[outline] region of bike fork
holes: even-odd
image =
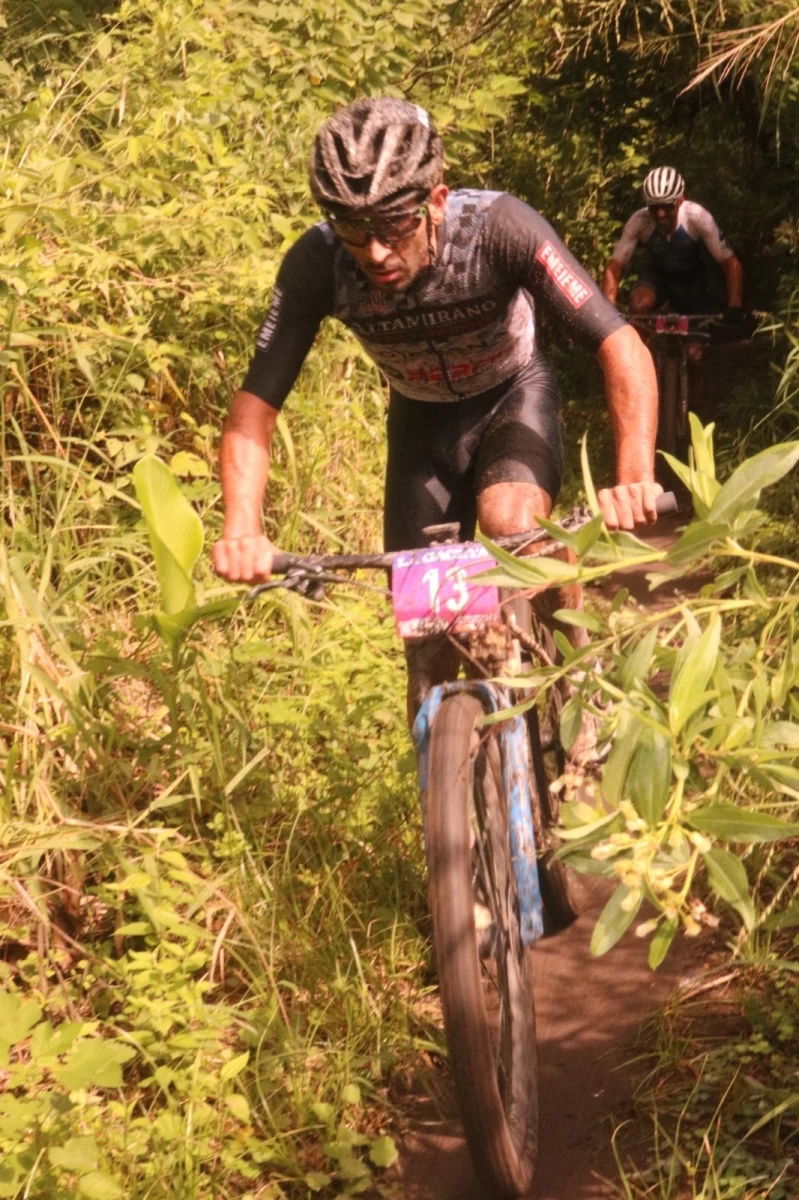
[[[532,809],[531,766],[525,718],[518,714],[502,722],[499,728],[500,752],[503,784],[508,810],[510,851],[516,881],[520,909],[519,918],[522,943],[527,947],[543,935],[543,909],[540,888]],[[436,685],[429,692],[416,718],[412,733],[417,752],[418,774],[424,815],[424,798],[427,787],[429,741],[434,719],[443,700],[456,692],[470,692],[478,697],[487,713],[498,712],[510,706],[508,698],[493,684],[479,680],[464,680]]]

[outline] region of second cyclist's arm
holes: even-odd
[[[602,285],[602,292],[611,303],[615,305],[617,301],[619,287],[624,270],[624,265],[611,257],[606,264],[603,274]]]
[[[741,308],[743,301],[743,275],[740,260],[734,254],[724,260],[721,265],[725,276],[727,295],[727,305],[731,308]]]
[[[633,255],[640,239],[642,228],[642,212],[636,212],[626,223],[605,267],[602,282],[602,292],[612,304],[616,304],[621,280],[625,270]]]

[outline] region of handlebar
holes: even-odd
[[[317,555],[302,556],[284,552],[273,555],[272,575],[286,576],[293,572],[303,572],[319,584],[343,581],[346,577],[329,573],[336,571],[360,569],[389,569],[396,553]],[[553,539],[551,534],[540,528],[492,539],[500,547],[512,550]],[[580,528],[593,518],[591,512],[584,508],[576,508],[560,524],[565,531],[572,531]],[[674,492],[666,492],[657,497],[656,510],[659,515],[677,512],[679,508]],[[270,581],[253,587],[247,598],[252,598],[273,586],[281,586],[280,581]]]

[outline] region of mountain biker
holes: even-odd
[[[477,190],[449,191],[443,180],[441,142],[426,111],[406,101],[384,97],[358,100],[335,113],[319,130],[312,151],[309,183],[325,218],[305,232],[285,255],[251,364],[225,425],[219,454],[225,525],[212,553],[216,571],[229,582],[268,579],[274,548],[262,531],[262,504],[276,419],[325,316],[335,316],[353,331],[389,381],[388,458],[383,537],[387,551],[424,545],[424,525],[460,520],[462,538],[471,538],[476,520],[491,538],[524,530],[549,513],[561,482],[562,454],[559,393],[554,376],[535,346],[535,302],[547,303],[574,339],[594,350],[602,368],[616,447],[616,485],[598,493],[609,528],[654,522],[659,488],[653,475],[657,406],[654,368],[648,350],[539,213],[507,193]],[[408,643],[411,707],[453,668],[447,639],[431,639],[432,645]]]
[[[642,246],[648,255],[646,265],[633,285],[630,297],[630,312],[634,315],[647,315],[666,304],[671,311],[689,315],[716,311],[719,304],[707,294],[702,253],[703,246],[721,267],[725,277],[727,306],[723,318],[735,324],[742,319],[742,267],[711,214],[698,203],[685,199],[685,181],[673,167],[663,166],[650,171],[643,184],[644,207],[636,211],[628,220],[604,270],[602,289],[606,297],[615,305],[622,276],[637,247]],[[701,343],[693,342],[687,346],[688,361],[694,377],[692,391],[696,399],[704,389],[703,350]]]

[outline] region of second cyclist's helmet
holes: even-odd
[[[406,208],[441,181],[443,154],[441,141],[425,110],[407,101],[388,97],[360,99],[341,109],[325,122],[316,136],[311,158],[310,181],[313,196],[323,209],[336,214],[378,209],[385,212]]]
[[[658,167],[649,172],[643,184],[643,192],[645,203],[649,205],[672,203],[684,193],[684,181],[680,174],[672,167]]]

